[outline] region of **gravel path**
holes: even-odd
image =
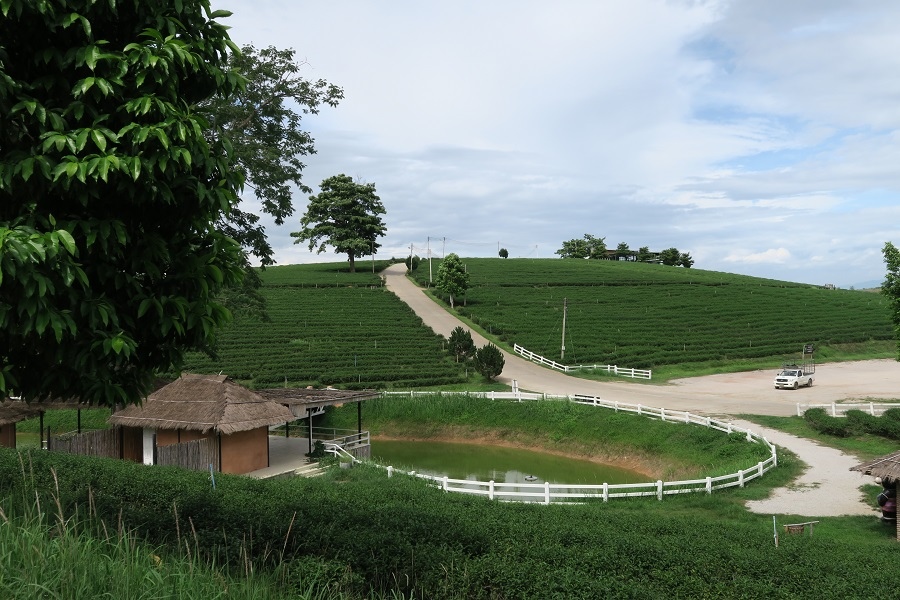
[[[900,363],[893,360],[876,360],[818,365],[814,387],[797,390],[775,390],[772,384],[775,370],[743,372],[676,380],[664,385],[629,382],[595,382],[572,377],[537,365],[504,351],[505,367],[498,380],[525,390],[553,394],[584,394],[621,402],[682,410],[719,417],[746,414],[758,414],[787,416],[797,414],[797,405],[829,403],[847,399],[871,401],[894,399],[900,396]],[[848,469],[861,461],[851,456],[808,440],[733,418],[735,425],[751,429],[775,444],[793,451],[809,468],[789,487],[775,490],[770,498],[746,503],[750,511],[766,514],[785,514],[818,517],[846,515],[876,515],[871,499],[863,497],[859,487],[873,479]],[[446,337],[457,326],[468,328],[406,277],[404,264],[395,264],[385,271],[387,287],[414,310],[435,332]],[[484,346],[488,340],[470,329],[476,346]]]

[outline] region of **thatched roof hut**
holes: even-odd
[[[0,426],[11,425],[21,421],[38,415],[41,409],[37,406],[26,403],[20,400],[6,400],[0,402]]]
[[[883,479],[900,480],[900,451],[875,459],[850,468],[851,471],[859,471],[865,474],[880,477]]]
[[[858,471],[881,478],[884,481],[892,481],[896,494],[900,497],[900,451],[851,467],[850,471]],[[900,521],[896,521],[896,532],[897,540],[900,541]]]
[[[291,411],[279,403],[267,400],[223,375],[204,375],[186,374],[150,395],[141,406],[133,405],[116,412],[109,419],[110,424],[123,426],[161,430],[189,430],[203,433],[214,432],[226,435],[284,423],[296,419]]]

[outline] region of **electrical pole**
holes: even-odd
[[[563,360],[565,351],[565,330],[566,326],[567,304],[567,298],[564,298],[563,314],[562,327],[562,335],[561,352],[560,359]]]
[[[430,240],[430,235],[427,238],[427,250],[429,266],[429,284],[433,283],[432,282],[432,263],[431,259]]]

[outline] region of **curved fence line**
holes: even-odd
[[[776,447],[764,437],[754,434],[751,430],[735,426],[731,423],[682,411],[624,403],[606,401],[597,397],[581,395],[567,396],[550,396],[543,394],[528,394],[516,392],[466,392],[463,394],[495,399],[536,400],[559,399],[591,406],[632,413],[671,422],[701,425],[729,433],[743,433],[749,443],[764,443],[771,451],[771,457],[751,467],[731,474],[700,479],[670,482],[660,481],[631,484],[604,484],[599,485],[538,483],[501,483],[454,479],[395,469],[391,466],[385,467],[389,478],[396,472],[428,480],[445,491],[485,496],[492,500],[541,502],[545,504],[590,499],[602,499],[653,496],[660,500],[667,495],[700,492],[711,493],[716,490],[732,487],[743,487],[747,482],[757,478],[778,465]],[[382,396],[401,395],[413,397],[421,395],[454,395],[446,392],[383,392]]]
[[[648,379],[652,379],[652,371],[642,369],[624,368],[613,365],[565,365],[544,357],[528,350],[518,344],[514,344],[514,351],[521,356],[529,361],[549,367],[567,373],[582,370],[602,370],[615,375],[633,378]]]

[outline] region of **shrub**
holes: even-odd
[[[505,362],[502,352],[495,346],[491,343],[477,350],[474,357],[474,365],[476,370],[482,375],[488,379],[494,379],[502,372]]]

